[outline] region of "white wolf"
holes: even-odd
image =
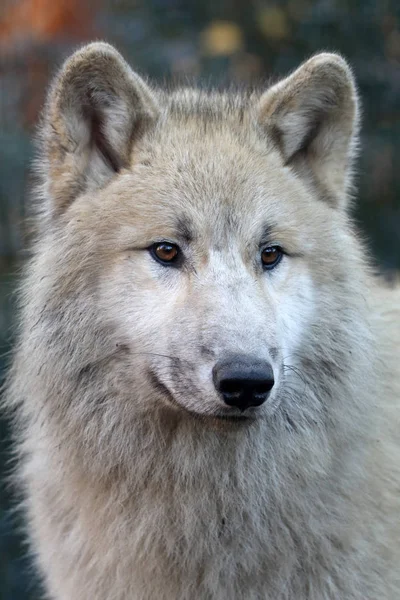
[[[357,125],[357,100],[352,73],[343,58],[333,54],[318,54],[281,82],[261,93],[224,93],[182,89],[169,92],[150,88],[109,45],[96,43],[79,50],[64,66],[51,89],[44,115],[40,160],[42,176],[37,239],[22,288],[20,335],[8,387],[8,405],[14,408],[30,537],[49,597],[58,600],[394,600],[400,599],[399,298],[379,287],[371,273],[370,260],[351,223],[347,209]]]

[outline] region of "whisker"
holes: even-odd
[[[289,365],[285,363],[283,363],[283,366],[284,370],[288,370],[293,372],[304,382],[302,383],[306,383],[304,376],[300,370],[292,365]]]
[[[166,358],[172,361],[176,361],[181,363],[186,362],[184,363],[190,364],[190,361],[181,358],[176,356],[167,355],[159,353],[142,351],[143,352],[134,352],[130,351],[130,354],[137,356],[146,355],[159,357],[164,358]]]
[[[287,371],[293,372],[302,382],[304,386],[304,388],[301,393],[304,394],[304,393],[308,387],[308,384],[304,376],[298,368],[293,366],[294,365],[289,365],[285,363],[283,363],[283,369]],[[287,386],[288,390],[290,386]]]

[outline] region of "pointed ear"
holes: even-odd
[[[261,98],[258,110],[259,120],[277,144],[286,164],[292,166],[300,175],[305,177],[321,196],[334,205],[345,205],[347,192],[351,183],[352,162],[355,154],[358,125],[357,97],[353,76],[345,60],[336,54],[323,53],[313,57],[297,69],[294,73],[265,92]]]
[[[90,189],[101,187],[122,168],[129,164],[132,146],[148,126],[157,118],[157,106],[155,95],[141,78],[133,72],[117,51],[106,43],[93,43],[76,52],[64,65],[51,88],[44,114],[42,137],[42,150],[44,157],[45,196],[50,204],[50,214],[60,214],[80,194]]]

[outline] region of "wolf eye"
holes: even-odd
[[[164,265],[170,265],[176,262],[180,255],[180,251],[179,247],[174,244],[167,242],[160,242],[152,245],[149,250],[153,258],[158,262]]]
[[[282,249],[278,246],[271,246],[263,249],[261,253],[261,258],[264,269],[269,270],[273,269],[280,261],[282,259],[283,253]]]

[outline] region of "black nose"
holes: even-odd
[[[274,376],[272,366],[266,361],[260,361],[250,357],[238,355],[227,360],[218,362],[213,369],[213,376],[214,384],[218,392],[220,392],[224,400],[227,405],[236,407],[243,411],[250,407],[260,406],[267,398],[274,384]]]

